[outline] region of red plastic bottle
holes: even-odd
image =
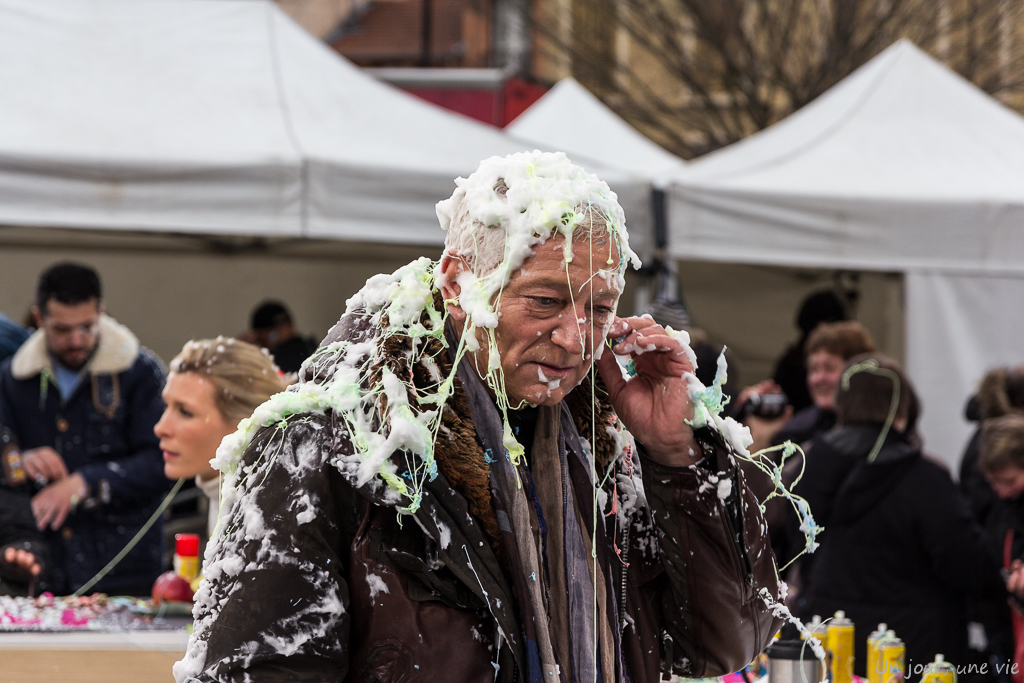
[[[176,544],[173,565],[175,573],[190,583],[198,576],[200,567],[199,556],[199,536],[195,534],[175,534],[175,540]]]

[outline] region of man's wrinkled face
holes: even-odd
[[[532,254],[513,275],[501,294],[495,309],[500,317],[496,331],[496,341],[510,406],[523,402],[536,405],[556,405],[583,380],[593,364],[593,350],[604,341],[613,320],[620,292],[618,286],[618,255],[609,237],[601,235],[592,242],[588,239],[573,240],[573,261],[566,263],[564,255],[564,238],[554,238],[534,247]],[[478,330],[482,348],[472,358],[481,372],[486,369],[490,349]]]
[[[85,364],[97,346],[99,337],[98,333],[102,304],[94,298],[77,304],[63,304],[53,299],[48,300],[44,311],[33,309],[37,324],[44,332],[49,352],[63,365],[71,369],[79,369]]]

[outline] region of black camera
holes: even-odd
[[[738,419],[742,419],[748,416],[753,416],[765,419],[774,419],[782,416],[789,402],[786,394],[781,392],[762,394],[753,392],[740,408]]]

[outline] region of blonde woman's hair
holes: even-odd
[[[257,346],[231,338],[219,336],[215,339],[187,341],[181,352],[170,362],[170,371],[178,373],[193,373],[209,379],[214,386],[216,406],[226,421],[236,423],[250,416],[256,408],[272,396],[287,388],[287,383],[268,354]]]

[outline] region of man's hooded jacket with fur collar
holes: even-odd
[[[71,514],[61,529],[45,534],[52,553],[52,591],[60,593],[73,592],[103,568],[132,538],[156,508],[170,484],[163,472],[163,461],[153,429],[164,408],[161,396],[165,375],[162,364],[127,328],[105,315],[100,318],[98,346],[82,371],[85,375],[72,394],[64,401],[54,381],[54,371],[43,331],[36,331],[14,356],[0,365],[0,423],[12,430],[23,451],[42,446],[52,447],[62,456],[69,472],[79,472],[90,487],[90,498]],[[110,593],[146,594],[162,568],[162,525],[157,523],[138,544],[95,588]]]
[[[242,484],[225,495],[218,530],[206,556],[206,578],[196,597],[195,628],[186,657],[173,668],[177,681],[525,681],[530,667],[514,576],[501,541],[509,523],[494,507],[480,420],[467,397],[464,360],[454,392],[444,407],[435,452],[439,473],[424,484],[421,507],[402,518],[380,488],[361,484],[339,461],[354,451],[344,419],[333,411],[299,414],[259,432],[241,457]],[[765,647],[779,626],[758,593],[779,594],[765,525],[724,440],[713,430],[697,430],[705,463],[685,468],[665,467],[634,452],[616,463],[618,487],[599,490],[596,522],[583,514],[613,607],[609,612],[616,641],[614,680],[655,683],[665,671],[692,677],[717,676],[743,667]],[[344,353],[328,358],[331,341],[378,344],[382,366],[422,388],[452,369],[443,351],[432,356],[441,368],[408,367],[409,337],[381,335],[366,316],[346,314],[303,371],[302,383],[328,383]],[[562,406],[562,432],[570,459],[570,478],[581,509],[590,510],[596,495],[584,460],[592,452],[600,472],[617,450],[603,423],[613,413],[603,401],[592,415],[589,382],[570,393]],[[595,436],[592,449],[579,435]]]

